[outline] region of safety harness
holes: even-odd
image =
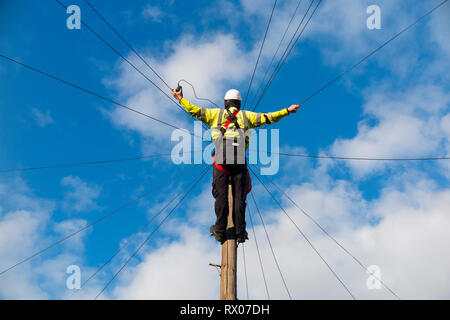
[[[219,128],[215,127],[220,131],[220,135],[215,139],[220,141],[225,138],[224,136],[231,122],[232,123],[234,124],[236,129],[240,129],[240,127],[237,121],[237,115],[240,111],[239,109],[232,113],[229,109],[225,109],[228,113],[228,115],[227,120],[225,124]],[[216,156],[214,151],[213,158],[213,165],[218,169],[225,174],[229,176],[230,174],[229,170],[228,170],[224,167],[216,162]],[[244,111],[243,110],[244,126],[244,130],[247,130],[248,126],[248,121]],[[220,115],[219,113],[218,123],[222,121],[223,115],[224,110],[221,110]]]

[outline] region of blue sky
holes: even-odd
[[[369,264],[380,265],[387,280],[406,298],[449,298],[450,288],[436,283],[448,278],[449,259],[440,260],[438,252],[450,244],[445,227],[449,225],[449,166],[446,161],[421,163],[351,162],[280,157],[280,171],[273,178],[353,252]],[[305,104],[296,115],[289,116],[272,127],[280,129],[280,147],[283,152],[362,157],[407,157],[448,156],[450,152],[449,73],[449,4],[445,5],[338,82]],[[170,141],[171,129],[1,59],[0,64],[0,170],[86,161],[123,158],[147,154],[170,153],[174,143]],[[220,103],[226,90],[235,87],[245,94],[273,2],[269,0],[167,1],[92,1],[92,3],[174,88],[179,78],[193,82],[199,95]],[[167,157],[150,160],[0,174],[0,269],[6,267],[127,202],[188,167],[175,165]],[[54,1],[32,1],[0,2],[0,53],[13,58],[193,132],[193,120],[174,105],[85,28],[69,31],[66,26],[67,13]],[[324,1],[257,110],[271,112],[299,102],[440,2],[428,0],[419,4],[410,0],[382,1]],[[205,179],[132,264],[107,291],[104,298],[217,298],[218,275],[207,263],[219,261],[219,248],[207,233],[214,220],[210,171]],[[0,277],[0,298],[65,298],[71,293],[65,289],[66,266],[79,265],[85,278],[114,253],[120,243],[132,235],[179,190],[200,173],[201,168],[77,237]],[[285,219],[279,209],[255,180],[254,193],[263,207],[276,250],[296,298],[349,298]],[[365,285],[366,274],[296,212],[295,216],[360,298],[391,298],[385,290],[368,290]],[[253,87],[258,85],[298,1],[279,1]],[[84,1],[63,2],[80,5],[82,19],[163,88],[162,84],[89,8]],[[123,253],[78,296],[92,299],[127,257]],[[382,30],[368,30],[366,8],[375,2],[382,10]],[[268,252],[266,265],[274,298],[286,298]],[[251,298],[265,298],[259,273],[251,276]],[[193,260],[185,269],[190,279],[174,277],[181,255]],[[248,242],[249,266],[258,270],[253,241]],[[255,228],[264,252],[268,247],[260,223]],[[196,103],[190,87],[184,86],[185,97]],[[285,198],[281,200],[292,214],[296,211]],[[304,13],[309,2],[304,0],[298,13]],[[409,278],[420,279],[412,290]],[[295,253],[298,257],[301,266],[289,258]],[[193,289],[189,281],[204,284]],[[418,267],[409,271],[411,263]]]

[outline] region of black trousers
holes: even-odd
[[[216,232],[224,234],[227,226],[227,219],[229,211],[228,200],[228,185],[230,177],[233,190],[234,212],[233,218],[236,232],[236,235],[243,233],[246,229],[245,217],[247,188],[247,179],[248,171],[245,164],[235,165],[230,165],[222,164],[230,173],[230,176],[222,172],[213,164],[213,174],[212,193],[215,199],[216,227]]]

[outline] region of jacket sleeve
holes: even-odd
[[[214,119],[217,115],[217,109],[204,108],[196,106],[186,99],[184,98],[183,97],[180,101],[180,105],[184,107],[184,109],[192,116],[190,117],[194,117],[210,126],[212,126]]]
[[[288,115],[289,113],[287,109],[288,108],[285,108],[279,111],[267,113],[258,113],[247,111],[246,110],[247,119],[248,117],[249,128],[256,128],[265,125],[273,124],[273,123],[277,122]]]

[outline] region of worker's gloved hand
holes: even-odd
[[[179,101],[183,98],[182,90],[181,86],[178,91],[176,91],[172,89],[171,88],[171,92],[174,98]]]
[[[293,105],[292,105],[288,108],[287,108],[290,114],[291,113],[296,113],[301,105],[299,104],[295,104]]]

